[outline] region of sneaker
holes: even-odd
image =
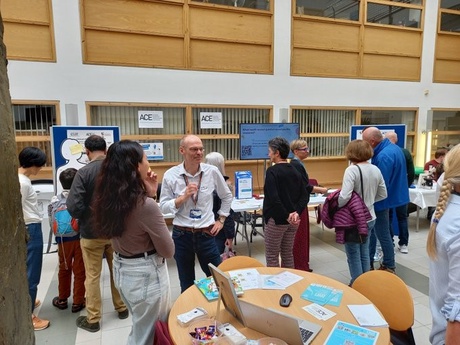
[[[71,309],[72,313],[76,313],[81,311],[81,310],[85,308],[85,303],[81,303],[83,304],[72,304],[72,308]]]
[[[120,319],[124,319],[128,318],[129,314],[129,312],[127,308],[126,310],[119,312],[118,313],[118,318]]]
[[[100,324],[99,322],[93,323],[89,323],[87,320],[86,316],[79,316],[76,321],[76,325],[80,328],[81,328],[89,332],[96,332],[100,330]]]
[[[399,251],[403,254],[408,254],[408,249],[407,245],[400,245],[399,247]]]
[[[32,321],[34,329],[34,331],[38,331],[43,330],[49,327],[50,323],[50,321],[41,319],[36,316],[33,313],[32,315]]]
[[[374,256],[374,260],[375,262],[380,261],[383,257],[383,253],[381,249],[382,248],[377,248]]]
[[[379,268],[379,270],[387,271],[387,272],[395,274],[395,268],[390,268],[383,265],[382,264]]]
[[[34,305],[34,309],[38,308],[41,304],[41,301],[38,299],[36,299]]]
[[[67,309],[68,308],[68,304],[67,299],[60,300],[58,296],[57,296],[53,298],[52,303],[55,307],[61,310]]]

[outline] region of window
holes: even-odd
[[[52,165],[50,135],[50,127],[57,124],[56,110],[57,104],[25,104],[13,104],[12,109],[17,146],[18,154],[24,147],[33,146],[40,148],[47,154],[47,162],[45,166],[49,167]]]
[[[415,147],[414,145],[415,139],[415,124],[417,114],[416,110],[403,110],[381,109],[376,110],[362,110],[361,117],[361,125],[398,124],[405,124],[407,129],[406,148],[411,152],[413,152]]]
[[[456,0],[441,0],[440,19],[440,30],[447,32],[455,32],[460,33],[460,1]]]
[[[192,1],[201,2],[222,5],[234,7],[241,7],[254,9],[265,10],[269,10],[270,8],[270,1],[268,0],[194,0]]]
[[[271,121],[271,107],[228,107],[216,106],[210,107],[202,106],[180,105],[134,105],[121,104],[116,105],[95,104],[89,104],[91,125],[112,126],[119,126],[122,138],[134,140],[143,143],[163,143],[164,151],[164,163],[183,161],[178,151],[180,139],[187,133],[199,135],[203,142],[206,153],[215,151],[219,152],[228,160],[239,160],[239,123],[243,122],[250,123],[265,123]],[[163,115],[163,128],[139,128],[138,111],[161,111]],[[222,128],[201,128],[201,116],[203,112],[212,113],[220,113],[222,117]]]
[[[408,8],[399,6],[395,6],[392,4],[381,4],[373,3],[369,2],[367,6],[367,17],[366,21],[369,23],[374,23],[407,27],[420,28],[421,9]]]
[[[433,115],[431,148],[432,152],[431,156],[433,156],[435,151],[439,148],[455,146],[456,144],[460,143],[460,110],[450,110],[452,111],[444,110],[440,110],[436,111],[433,111]]]
[[[407,128],[407,133],[406,148],[412,152],[415,146],[415,123],[417,112],[415,109],[384,109],[292,109],[292,122],[296,122],[300,123],[301,132],[300,136],[309,142],[310,149],[310,157],[335,158],[344,156],[344,149],[349,142],[350,134],[350,127],[353,125],[361,125],[406,124]],[[356,121],[360,115],[361,121]]]
[[[204,138],[203,142],[207,153],[215,151],[219,152],[224,156],[226,160],[239,160],[239,123],[265,123],[270,122],[270,108],[263,109],[257,108],[192,108],[192,132]],[[200,128],[200,114],[204,112],[214,112],[222,114],[222,129],[204,129]],[[206,135],[212,135],[212,138],[217,137],[220,139],[206,139]]]
[[[302,14],[323,17],[337,19],[347,19],[356,21],[359,20],[359,14],[360,2],[356,0],[345,0],[329,1],[307,0],[296,0],[296,14]]]
[[[292,123],[300,123],[300,137],[304,139],[309,143],[310,151],[310,157],[331,157],[344,156],[344,149],[349,141],[349,136],[350,126],[355,124],[356,110],[316,109],[293,109],[292,114]]]
[[[178,149],[179,145],[179,139],[186,133],[185,126],[185,107],[171,107],[136,106],[121,105],[117,106],[91,105],[90,109],[91,125],[102,126],[119,126],[121,135],[123,139],[128,139],[135,140],[141,143],[154,142],[163,144],[164,152],[164,160],[169,162],[180,161]],[[138,111],[161,111],[163,114],[163,128],[139,128],[138,115]]]

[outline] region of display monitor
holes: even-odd
[[[300,135],[300,125],[297,123],[240,123],[240,160],[251,160],[268,159],[268,141],[273,138],[279,136],[285,138],[289,143],[293,140],[298,139]],[[292,158],[292,152],[288,157]]]

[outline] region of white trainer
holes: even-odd
[[[408,254],[408,249],[407,245],[400,245],[399,247],[399,251],[403,254]]]

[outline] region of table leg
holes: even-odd
[[[420,208],[421,207],[417,206],[416,217],[416,232],[420,231],[419,230],[419,220],[420,212]]]
[[[242,229],[241,235],[244,240],[246,240],[248,249],[248,256],[251,256],[251,250],[249,237],[247,231],[247,224],[246,220],[248,215],[246,211],[243,211],[242,214],[242,226],[243,224]]]

